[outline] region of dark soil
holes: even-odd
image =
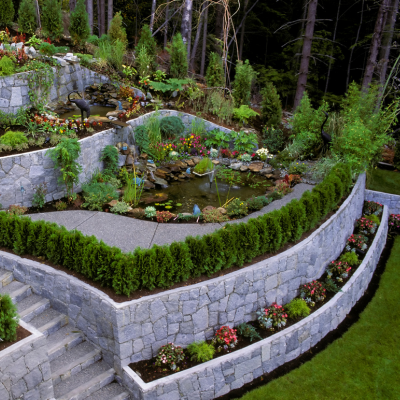
[[[129,367],[137,373],[142,379],[142,380],[147,383],[176,373],[180,371],[173,371],[161,367],[155,366],[156,358],[149,360],[143,360],[136,363],[129,364]],[[248,338],[238,335],[238,344],[230,352],[234,352],[239,350],[254,343],[264,339],[295,324],[303,318],[290,318],[284,328],[272,330],[262,329],[257,321],[251,321],[247,323],[255,328],[262,338],[263,339],[257,339],[252,342]],[[201,364],[200,362],[195,362],[190,360],[190,354],[184,348],[185,359],[180,366],[181,371],[192,367]],[[327,292],[325,300],[322,302],[316,303],[314,307],[311,307],[311,314],[316,311],[334,297],[336,293],[331,292]],[[350,278],[357,268],[353,268],[350,272],[348,277],[336,285],[340,288],[343,287]],[[368,248],[372,244],[375,234],[369,235]],[[229,352],[220,352],[215,354],[214,359],[223,356]],[[319,280],[320,282],[324,282],[327,277],[326,272]],[[365,254],[359,257],[361,261],[364,258]],[[206,343],[212,343],[209,339]]]
[[[10,342],[6,341],[0,342],[0,351],[1,351],[11,346],[27,337],[31,336],[31,332],[30,332],[21,326],[18,326],[17,329],[17,340],[13,342]]]

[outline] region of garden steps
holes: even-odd
[[[109,367],[104,361],[99,361],[80,371],[80,373],[74,375],[54,386],[54,392],[56,400],[80,400],[85,399],[97,391],[114,381],[115,377],[115,373],[114,369]]]
[[[30,323],[32,325],[36,328],[46,336],[50,335],[54,332],[60,329],[64,325],[68,324],[68,317],[65,315],[60,313],[52,308],[49,308],[31,320]]]
[[[62,355],[50,362],[50,367],[52,372],[51,377],[53,381],[53,386],[64,380],[78,373],[92,364],[101,359],[101,351],[88,342],[86,341],[66,351],[63,355]]]
[[[13,273],[0,268],[0,289],[12,282],[14,278],[13,277]]]
[[[130,394],[119,384],[115,382],[106,386],[90,395],[86,400],[130,400]]]
[[[12,282],[1,288],[1,293],[4,294],[9,294],[13,302],[13,303],[17,303],[21,301],[30,295],[31,295],[32,291],[30,286],[21,283],[17,281],[13,280]]]
[[[46,310],[50,308],[50,304],[49,300],[35,294],[31,294],[31,295],[27,297],[18,303],[17,305],[19,317],[25,322],[30,322],[33,318],[37,316]]]

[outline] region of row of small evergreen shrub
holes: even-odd
[[[230,224],[215,232],[201,237],[187,237],[184,242],[175,242],[167,246],[154,246],[150,249],[136,248],[133,253],[122,253],[118,248],[109,246],[93,237],[88,237],[77,231],[68,231],[63,227],[43,221],[32,221],[27,217],[12,216],[4,212],[0,212],[0,245],[12,249],[18,254],[27,254],[44,257],[51,262],[65,267],[107,287],[113,288],[117,294],[128,295],[138,289],[168,288],[172,284],[205,274],[210,275],[218,271],[235,265],[240,266],[256,257],[265,253],[275,252],[288,242],[299,240],[302,234],[312,228],[334,208],[352,184],[350,169],[343,164],[334,168],[328,176],[310,192],[305,192],[299,200],[295,199],[280,209],[242,223]]]

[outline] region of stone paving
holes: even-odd
[[[175,241],[182,241],[188,236],[194,236],[207,234],[221,228],[225,223],[207,224],[165,224],[149,221],[135,219],[103,212],[89,211],[80,210],[78,211],[71,211],[53,212],[34,214],[30,215],[32,220],[43,220],[56,223],[70,230],[76,229],[89,236],[93,235],[104,242],[109,245],[118,247],[125,252],[133,251],[137,247],[146,248],[150,248],[155,244],[160,245],[169,244]],[[251,214],[241,219],[230,222],[244,222],[251,218],[255,218],[263,214],[282,207],[293,199],[300,199],[304,192],[312,189],[313,185],[303,184],[299,184],[295,186],[293,191],[281,199],[273,202],[259,211]]]

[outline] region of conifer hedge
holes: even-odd
[[[61,265],[107,287],[113,288],[116,293],[127,295],[139,289],[167,288],[175,283],[205,274],[209,276],[218,271],[235,265],[240,266],[260,255],[277,251],[288,242],[298,240],[304,232],[315,227],[317,223],[336,207],[344,194],[348,192],[352,183],[350,167],[338,164],[327,177],[310,192],[305,192],[299,200],[294,199],[282,208],[242,223],[229,224],[211,234],[200,237],[187,237],[184,242],[178,242],[163,246],[154,246],[150,249],[137,248],[133,253],[122,253],[120,249],[109,246],[93,237],[84,236],[80,231],[69,231],[52,223],[41,221],[31,221],[29,217],[12,216],[4,212],[0,212],[0,246],[12,249],[18,254],[27,254],[43,257],[56,264]]]

